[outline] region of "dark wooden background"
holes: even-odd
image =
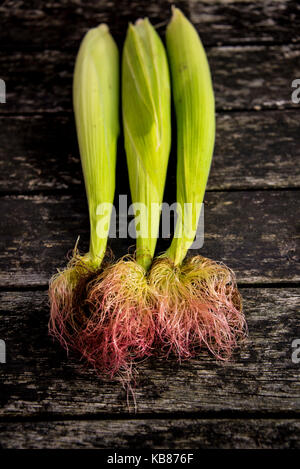
[[[127,406],[125,390],[116,382],[103,382],[73,356],[68,357],[47,335],[48,316],[47,285],[50,276],[66,263],[66,255],[80,234],[80,249],[88,248],[88,220],[71,105],[72,70],[79,42],[86,30],[106,21],[121,48],[128,23],[141,16],[148,16],[163,37],[172,1],[110,1],[56,0],[40,1],[0,1],[0,76],[7,85],[7,104],[0,104],[0,201],[1,205],[0,266],[0,338],[7,342],[7,364],[0,364],[0,447],[7,448],[271,448],[300,448],[300,406],[299,365],[292,361],[292,340],[300,338],[299,317],[299,208],[300,106],[291,102],[291,82],[300,76],[300,6],[298,1],[176,1],[196,26],[206,47],[212,71],[217,105],[217,138],[213,166],[205,199],[205,242],[201,254],[223,261],[235,270],[244,300],[250,335],[248,341],[228,363],[218,363],[206,353],[197,359],[178,365],[176,361],[150,360],[140,366],[136,386],[137,412]],[[118,161],[118,193],[128,193],[125,157],[121,140]],[[165,200],[174,201],[176,156],[172,152]],[[131,242],[112,240],[111,245],[117,255],[125,254]],[[158,250],[167,244],[161,241]]]

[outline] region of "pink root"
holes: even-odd
[[[175,353],[180,359],[186,359],[196,355],[203,347],[208,348],[213,355],[220,359],[227,359],[231,356],[233,349],[238,345],[238,340],[246,335],[246,323],[242,310],[241,299],[237,289],[234,274],[225,266],[199,256],[188,259],[179,267],[175,267],[167,258],[161,258],[154,264],[150,273],[150,283],[156,291],[157,333],[165,354]]]
[[[133,362],[138,359],[151,355],[155,332],[155,325],[153,315],[153,306],[144,269],[129,257],[122,259],[109,267],[89,285],[88,300],[91,314],[85,328],[82,332],[81,351],[82,355],[97,369],[112,376],[118,373],[126,373],[130,375]]]
[[[80,256],[74,256],[69,263],[66,269],[53,276],[50,281],[49,288],[50,315],[49,326],[49,331],[50,335],[57,339],[62,346],[68,351],[69,349],[78,350],[79,344],[81,343],[80,334],[89,316],[85,305],[86,295],[86,289],[89,282],[98,273],[89,268],[87,264],[81,260]]]

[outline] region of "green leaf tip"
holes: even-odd
[[[171,8],[172,16],[168,26],[169,27],[171,23],[179,19],[185,18],[185,17],[181,10],[174,5],[172,5]]]

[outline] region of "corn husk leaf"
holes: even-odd
[[[171,139],[170,106],[170,83],[167,59],[164,47],[158,35],[148,20],[149,19],[140,20],[134,25],[129,25],[123,52],[122,87],[123,120],[124,124],[125,144],[132,200],[134,204],[141,204],[136,211],[137,259],[144,267],[148,268],[155,250],[159,226],[160,206],[162,201]]]
[[[177,123],[177,190],[178,218],[174,237],[171,246],[167,252],[168,256],[177,264],[181,263],[193,241],[196,233],[200,212],[211,164],[215,137],[215,112],[213,86],[206,54],[196,30],[179,9],[174,8],[172,18],[166,32],[167,48],[172,78],[172,83]]]
[[[76,61],[73,86],[73,100],[78,140],[89,210],[90,222],[90,244],[89,257],[97,266],[101,263],[106,247],[115,188],[116,145],[119,132],[118,106],[119,100],[119,68],[117,47],[105,24],[101,24],[98,28],[90,29],[82,41]]]

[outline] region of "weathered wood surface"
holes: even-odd
[[[239,282],[250,284],[258,282],[300,282],[299,257],[296,249],[300,239],[296,220],[299,220],[299,206],[295,191],[238,191],[236,192],[207,192],[205,199],[205,238],[204,247],[198,251],[194,249],[191,254],[199,252],[203,255],[224,262],[236,271]],[[78,236],[82,236],[79,246],[82,251],[88,250],[88,218],[85,200],[75,194],[59,196],[3,196],[0,201],[2,231],[0,235],[0,287],[13,287],[47,285],[50,276],[60,267],[66,264],[66,255],[74,246]],[[135,244],[133,238],[123,239],[111,239],[110,245],[117,257],[127,253],[129,247]],[[158,240],[158,253],[167,248],[169,240]]]
[[[217,141],[205,208],[205,243],[201,254],[224,261],[236,271],[243,295],[250,336],[228,363],[218,363],[204,351],[200,358],[179,365],[175,360],[152,359],[140,365],[136,384],[137,416],[132,401],[128,409],[126,392],[118,382],[102,381],[73,354],[69,357],[46,334],[49,311],[46,288],[49,278],[57,268],[65,265],[66,255],[81,234],[80,247],[83,252],[88,246],[88,220],[72,114],[71,91],[73,65],[80,40],[87,29],[101,22],[108,22],[120,47],[123,43],[128,20],[147,15],[163,37],[172,1],[150,2],[115,0],[94,2],[78,0],[46,1],[8,0],[0,4],[0,77],[7,82],[7,103],[0,106],[0,193],[1,227],[0,242],[0,336],[7,344],[7,363],[0,366],[0,448],[87,447],[160,448],[290,448],[299,447],[300,379],[299,364],[292,361],[292,341],[300,337],[299,321],[300,291],[290,286],[299,284],[299,191],[298,105],[291,102],[292,80],[300,77],[300,6],[298,1],[176,1],[195,24],[207,49],[216,92],[217,116]],[[117,193],[129,193],[125,160],[120,140]],[[175,195],[175,157],[172,153],[165,200],[173,202]],[[116,255],[124,254],[134,240],[110,240]],[[159,242],[158,251],[169,244],[167,240]]]
[[[138,414],[157,415],[179,414],[188,417],[192,412],[194,417],[205,418],[204,412],[214,413],[218,419],[218,413],[243,412],[244,417],[255,413],[257,417],[276,412],[284,418],[286,413],[295,412],[294,417],[300,413],[300,387],[299,364],[292,362],[292,341],[300,336],[300,327],[298,315],[300,303],[299,289],[243,288],[244,307],[249,327],[249,339],[235,354],[231,362],[225,363],[217,362],[205,352],[197,359],[179,364],[174,360],[153,359],[140,364],[135,391]],[[129,410],[126,401],[126,392],[118,382],[104,382],[91,370],[85,368],[72,353],[67,359],[65,352],[47,335],[47,325],[49,314],[46,292],[2,292],[0,306],[0,337],[6,340],[7,363],[1,365],[0,386],[0,417],[5,418],[30,418],[37,415],[40,419],[58,416],[92,416],[124,413],[131,416],[134,411],[132,402]]]
[[[300,424],[299,420],[269,419],[262,420],[248,419],[198,419],[186,420],[151,419],[147,420],[74,421],[29,423],[18,423],[0,424],[0,448],[5,449],[57,449],[107,449],[116,448],[110,452],[112,456],[119,448],[126,449],[194,449],[296,449],[300,449]],[[203,460],[198,452],[194,457],[194,461]]]
[[[158,2],[146,2],[126,0],[97,1],[67,0],[59,1],[51,0],[44,3],[37,0],[33,1],[17,0],[17,1],[4,1],[0,8],[1,21],[0,40],[0,48],[62,48],[76,48],[79,41],[88,28],[93,27],[102,22],[108,23],[114,36],[119,40],[125,34],[128,21],[133,21],[140,17],[148,16],[154,25],[161,25],[160,30],[164,28],[170,17],[171,0],[162,0]],[[209,45],[245,43],[286,43],[300,40],[300,9],[298,1],[279,1],[231,2],[209,1],[200,2],[193,0],[187,1],[177,0],[175,4],[183,10],[197,27],[205,44]]]
[[[218,110],[237,110],[271,108],[298,107],[292,101],[291,95],[294,90],[291,86],[293,80],[300,76],[300,44],[296,45],[274,46],[215,47],[208,50],[208,58],[210,63],[214,84],[216,100],[216,106]],[[7,103],[0,106],[0,113],[28,113],[68,111],[72,109],[71,96],[72,76],[76,53],[63,50],[45,50],[47,51],[3,52],[0,57],[1,78],[6,82]]]
[[[217,131],[214,157],[207,190],[241,189],[290,188],[300,187],[300,167],[295,163],[300,159],[299,134],[299,110],[294,110],[281,111],[223,113],[217,115]],[[44,114],[32,116],[0,116],[0,124],[2,136],[13,135],[13,138],[3,138],[0,147],[0,193],[27,193],[33,191],[77,190],[84,192],[73,114],[63,115]],[[117,189],[119,193],[128,192],[126,161],[122,141],[120,141],[118,156],[118,182]],[[175,170],[171,170],[168,179],[168,186],[175,184]],[[170,167],[175,168],[176,156],[173,152],[170,157]]]

